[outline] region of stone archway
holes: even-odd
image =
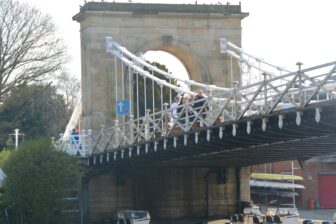
[[[173,37],[163,37],[161,38],[150,42],[142,46],[137,50],[136,49],[136,54],[138,54],[149,51],[164,51],[169,53],[179,59],[186,69],[188,73],[190,79],[199,82],[203,83],[207,82],[207,76],[209,73],[207,67],[195,53],[184,43],[180,40],[174,40]],[[169,39],[172,40],[168,42],[164,39]]]

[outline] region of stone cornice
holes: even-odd
[[[111,16],[112,14],[123,15],[152,16],[158,15],[162,16],[164,15],[168,17],[182,17],[195,16],[200,18],[203,17],[213,17],[232,16],[237,17],[241,19],[249,15],[246,13],[241,13],[241,5],[202,5],[180,4],[154,4],[132,3],[119,3],[97,2],[89,2],[80,8],[80,12],[73,17],[73,20],[80,22],[86,17],[85,15],[105,16],[107,15]]]
[[[248,13],[234,14],[227,13],[223,14],[205,13],[201,14],[183,13],[159,13],[154,15],[148,14],[134,14],[131,12],[118,12],[100,11],[102,12],[94,11],[84,11],[86,12],[81,12],[77,14],[73,17],[73,20],[80,22],[87,18],[91,16],[98,17],[112,17],[119,18],[123,17],[152,18],[174,18],[174,19],[178,18],[185,19],[189,18],[198,19],[207,19],[211,18],[212,19],[233,18],[242,19],[248,16],[249,15]]]

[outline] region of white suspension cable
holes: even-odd
[[[264,60],[262,60],[262,59],[252,55],[246,52],[241,48],[234,44],[228,41],[227,44],[228,45],[231,47],[244,55],[245,55],[254,59],[257,61],[261,61],[260,62],[269,66],[275,68],[279,70],[282,70],[286,72],[290,73],[291,71],[285,69],[278,66],[272,64]]]
[[[172,103],[172,90],[173,89],[169,88],[169,105],[173,104]],[[171,84],[172,83],[172,79],[170,77],[169,79],[169,83]]]
[[[231,88],[233,87],[233,66],[232,61],[232,57],[230,54],[230,74]]]
[[[121,75],[122,79],[122,86],[121,84],[122,90],[122,100],[125,100],[125,95],[124,97],[125,93],[124,86],[125,85],[124,78],[124,64],[125,63],[121,62],[121,69],[122,77]]]
[[[258,61],[259,68],[258,69],[259,72],[258,77],[260,78],[262,73],[261,68],[261,61]],[[258,81],[260,81],[259,79]],[[266,73],[266,72],[265,71],[265,73]]]
[[[144,83],[143,87],[144,95],[144,111],[146,115],[147,105],[147,91],[146,78],[148,77],[144,76],[143,77]]]
[[[139,128],[139,75],[138,73],[134,73],[136,74],[136,83],[137,89],[136,87],[137,91],[137,96],[136,94],[137,102],[137,114],[138,126]]]
[[[161,101],[161,110],[162,112],[164,108],[163,107],[163,87],[164,86],[160,85],[160,89]]]
[[[163,71],[155,66],[152,65],[146,62],[146,61],[130,52],[124,47],[115,41],[114,41],[112,37],[106,37],[107,47],[107,51],[113,54],[117,54],[119,53],[112,49],[113,48],[117,49],[117,50],[131,58],[133,61],[137,62],[141,65],[146,67],[164,76],[168,79],[171,78],[183,82],[187,85],[191,85],[197,87],[207,89],[211,88],[212,90],[227,91],[231,91],[231,89],[229,88],[220,87],[213,85],[208,85],[196,82],[192,80],[187,80],[180,77],[174,74],[173,74]]]
[[[129,107],[130,112],[129,110],[130,115],[133,114],[132,107],[132,103],[133,105],[132,100],[132,79],[133,81],[132,77],[131,68],[128,68],[129,74],[128,73],[129,79],[129,99],[130,109]]]
[[[118,77],[117,72],[117,58],[116,56],[114,57],[115,63],[115,95],[116,93],[115,97],[115,101],[116,107],[117,107],[118,93],[118,80],[117,75]],[[119,119],[118,118],[117,112],[118,108],[116,108],[116,112],[115,110],[116,115],[115,120]]]
[[[76,105],[69,121],[67,125],[64,133],[62,139],[66,139],[70,134],[71,130],[78,125],[82,111],[82,99],[81,94]]]
[[[152,111],[154,115],[155,112],[155,93],[154,88],[155,88],[154,84],[154,80],[152,80],[152,106],[153,110]],[[152,70],[152,75],[154,75],[153,72]]]
[[[161,100],[161,111],[164,111],[163,98],[163,86],[160,86],[160,90]],[[162,130],[164,130],[164,127],[162,122]]]
[[[168,83],[166,80],[162,80],[152,75],[147,71],[144,70],[138,66],[133,62],[129,61],[127,58],[120,55],[116,55],[116,57],[117,57],[125,63],[125,64],[133,69],[137,72],[142,76],[154,80],[158,85],[162,85],[166,87],[174,89],[176,92],[181,93],[186,93],[190,95],[197,95],[197,93],[182,88]],[[213,85],[207,85],[208,90],[209,89],[213,89]]]
[[[125,95],[124,84],[125,86],[124,77],[124,64],[125,63],[121,62],[121,83],[122,93],[122,97],[121,97],[124,102],[125,99]],[[122,116],[122,122],[125,123],[125,116]],[[123,124],[123,133],[125,133],[125,127]],[[124,140],[125,142],[125,139]]]

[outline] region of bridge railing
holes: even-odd
[[[81,132],[75,135],[74,135],[69,132],[70,133],[65,135],[60,133],[60,137],[57,141],[53,140],[53,143],[56,149],[57,150],[66,152],[71,155],[76,156],[84,157],[89,156],[92,154],[94,148],[97,144],[96,140],[92,138],[92,131],[90,130],[82,130]]]
[[[184,135],[186,145],[187,134],[192,131],[197,133],[199,129],[206,129],[209,140],[211,126],[225,122],[231,122],[233,126],[235,123],[243,118],[247,119],[252,116],[262,116],[264,127],[264,122],[271,113],[284,111],[289,109],[297,111],[298,121],[302,109],[308,105],[313,103],[336,98],[335,94],[336,86],[335,82],[336,78],[336,62],[333,62],[321,65],[276,77],[271,78],[266,72],[262,74],[264,79],[260,82],[245,86],[240,87],[239,83],[235,83],[234,88],[226,91],[222,91],[218,94],[214,95],[210,87],[207,97],[196,101],[190,100],[186,100],[177,108],[178,116],[175,118],[172,117],[173,111],[166,103],[163,110],[152,113],[147,109],[145,116],[137,118],[131,116],[123,122],[117,121],[110,127],[103,127],[99,130],[95,130],[91,133],[82,131],[79,143],[74,145],[73,136],[67,139],[63,139],[61,149],[67,149],[70,154],[85,156],[106,152],[115,154],[117,150],[122,149],[133,148],[142,144],[146,144],[146,152],[148,152],[148,142],[154,142],[154,151],[156,148],[158,139],[165,139],[164,142],[169,138],[173,138],[176,145],[176,135]],[[139,153],[139,147],[137,147],[137,153]]]
[[[198,128],[207,127],[212,127],[214,124],[229,121],[237,121],[245,117],[256,115],[260,115],[267,117],[271,112],[292,108],[299,112],[303,108],[309,104],[326,100],[335,99],[336,62],[334,62],[307,69],[287,74],[281,77],[267,79],[267,74],[264,74],[264,81],[251,85],[243,87],[236,85],[233,91],[227,92],[214,97],[210,95],[199,101],[202,102],[198,108],[194,106],[198,101],[188,101],[178,107],[178,117],[175,119],[171,119],[172,110],[168,109],[153,114],[147,113],[145,117],[134,120],[134,124],[137,128],[134,129],[135,133],[129,133],[130,136],[134,136],[132,141],[122,144],[116,145],[115,150],[119,147],[126,147],[155,140],[156,138],[173,136],[179,134],[187,133]],[[327,72],[318,72],[318,70],[322,70],[334,66]]]
[[[241,87],[237,89],[237,97],[239,100],[239,108],[236,112],[236,120],[241,119],[246,114],[250,115],[253,111],[259,114],[266,116],[276,110],[292,107],[299,110],[316,101],[327,100],[335,97],[335,65],[332,69],[325,73],[318,73],[317,70],[322,70],[336,64],[333,62],[288,74],[280,77],[267,79],[267,74],[264,74],[264,81],[252,85]],[[284,78],[288,81],[283,82]]]

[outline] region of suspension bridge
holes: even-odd
[[[299,62],[295,71],[290,71],[241,49],[241,22],[248,14],[241,11],[241,5],[171,4],[146,4],[90,1],[83,5],[73,19],[80,23],[82,71],[82,99],[73,114],[65,131],[55,143],[57,148],[83,160],[88,165],[82,197],[86,208],[85,213],[89,221],[101,223],[101,218],[112,217],[120,209],[147,209],[154,219],[167,218],[174,221],[178,218],[194,218],[199,222],[212,217],[221,217],[239,212],[243,201],[251,201],[249,181],[250,175],[249,165],[284,160],[305,160],[314,156],[335,154],[336,125],[335,102],[336,61],[306,68]],[[149,63],[142,56],[142,52],[161,50],[176,56],[186,67],[190,80],[164,70]],[[79,134],[70,132],[75,127],[82,129]]]
[[[146,62],[144,58],[136,56],[111,37],[106,37],[106,50],[114,60],[115,66],[115,84],[120,78],[122,83],[134,81],[134,87],[115,86],[115,94],[119,99],[119,103],[128,103],[116,109],[126,108],[122,113],[115,111],[115,124],[103,126],[95,130],[82,130],[77,141],[70,135],[71,127],[76,126],[81,110],[81,103],[77,107],[65,132],[61,137],[58,147],[70,154],[89,158],[89,166],[190,166],[195,167],[248,165],[290,159],[306,160],[312,157],[335,152],[333,146],[335,142],[335,98],[336,62],[327,63],[310,68],[302,69],[302,63],[298,63],[298,70],[293,72],[272,64],[250,54],[225,39],[221,39],[221,51],[229,56],[233,62],[239,63],[243,85],[236,81],[228,88],[200,83],[192,80],[181,79],[178,75],[166,72]],[[169,108],[175,95],[184,96],[177,109]],[[205,93],[202,99],[192,100],[199,90]],[[181,87],[177,82],[183,82],[188,88]],[[177,117],[173,117],[173,110],[178,111]],[[159,74],[166,79],[159,78],[154,74]],[[135,96],[143,95],[143,100]]]

